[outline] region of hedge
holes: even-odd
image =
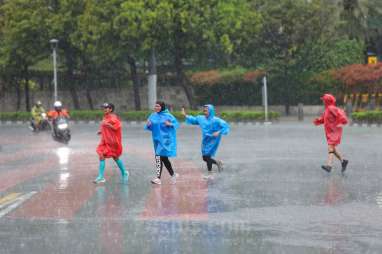
[[[222,111],[220,117],[227,121],[231,122],[242,121],[264,121],[265,117],[264,112],[252,111]],[[82,110],[80,111],[70,111],[71,120],[79,121],[77,120],[85,121],[98,121],[102,119],[103,113],[102,111],[90,111]],[[151,113],[151,111],[130,111],[126,112],[118,112],[118,114],[122,120],[129,121],[145,121]],[[31,117],[30,113],[26,112],[0,112],[0,121],[29,121]],[[269,112],[268,116],[269,120],[278,120],[280,114],[276,112]],[[184,117],[182,116],[181,112],[177,111],[171,113],[180,121],[184,121]],[[199,111],[187,111],[188,114],[192,115],[203,114]]]
[[[252,71],[239,67],[231,69],[220,69],[198,72],[193,73],[190,78],[194,93],[196,102],[201,105],[205,104],[207,102],[216,105],[261,105],[261,86],[262,88],[261,78],[264,74],[264,71],[258,70]]]
[[[31,114],[28,112],[0,112],[0,120],[3,121],[9,120],[14,121],[25,121],[30,119],[31,118]]]
[[[372,111],[356,112],[352,113],[352,118],[353,122],[358,123],[364,123],[371,124],[375,123],[378,124],[382,124],[382,111],[378,111]]]

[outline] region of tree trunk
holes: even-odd
[[[13,79],[15,80],[11,82],[14,83],[14,84],[16,88],[17,101],[16,102],[16,111],[19,111],[21,108],[21,91],[19,81],[18,83],[17,79]]]
[[[2,97],[5,90],[5,83],[7,82],[4,78],[4,80],[0,78],[0,97]]]
[[[73,54],[70,49],[69,49],[65,51],[65,56],[67,64],[67,69],[68,67],[66,74],[66,79],[65,79],[69,84],[69,91],[71,95],[73,103],[75,109],[78,110],[80,109],[80,104],[79,99],[76,88],[77,81],[74,76],[73,73],[73,66],[75,66],[75,62],[72,56]]]
[[[182,59],[175,57],[175,64],[176,76],[176,80],[177,84],[181,84],[180,85],[183,89],[185,93],[190,107],[193,108],[195,107],[192,96],[192,91],[188,83],[188,81],[184,73],[183,68]]]
[[[134,100],[135,106],[135,110],[141,110],[141,105],[139,89],[140,87],[140,81],[137,73],[137,69],[136,62],[134,58],[128,56],[128,62],[130,66],[130,70],[133,83]]]
[[[189,105],[191,108],[195,108],[195,107],[192,95],[192,90],[187,79],[183,69],[183,65],[182,56],[183,55],[182,48],[176,44],[175,47],[175,53],[174,58],[175,56],[174,62],[176,74],[176,83],[182,87],[186,95]]]
[[[25,83],[24,89],[25,95],[25,101],[26,111],[29,112],[30,110],[30,97],[29,80],[29,75],[28,66],[26,66],[24,67],[24,71],[25,79],[24,77]]]
[[[184,72],[183,58],[185,49],[181,46],[184,44],[183,41],[184,34],[181,28],[181,23],[179,17],[175,20],[176,26],[174,34],[174,62],[176,74],[176,80],[177,84],[181,86],[183,89],[186,95],[189,105],[191,108],[195,108],[194,102],[193,99],[192,90]]]
[[[289,116],[290,114],[290,86],[288,76],[288,72],[285,68],[284,73],[285,87],[284,98],[285,112],[286,116]]]
[[[88,103],[90,109],[93,110],[94,110],[94,105],[91,95],[91,90],[88,82],[87,81],[86,90],[86,96]]]
[[[73,85],[74,82],[70,84],[69,91],[71,95],[74,107],[76,110],[80,110],[81,109],[80,106],[79,100],[77,92],[75,88],[75,85]]]

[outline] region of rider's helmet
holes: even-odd
[[[35,105],[39,107],[43,105],[42,104],[40,100],[39,100],[35,102]]]
[[[55,101],[54,104],[54,109],[57,111],[61,111],[62,109],[62,103],[59,101]]]

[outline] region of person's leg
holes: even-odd
[[[41,121],[43,120],[39,119],[36,119],[35,125],[35,129],[39,130],[40,129]]]
[[[336,147],[334,147],[334,154],[342,163],[343,159],[340,153]]]
[[[160,179],[161,177],[163,167],[163,163],[160,156],[156,156],[155,158],[156,164],[156,170],[157,178]]]
[[[98,176],[94,181],[94,183],[98,183],[105,182],[104,174],[105,168],[105,159],[100,159],[99,168],[99,172]]]
[[[211,164],[216,164],[218,169],[218,172],[222,172],[223,170],[223,162],[221,160],[217,160],[213,159],[210,155],[209,157],[209,161],[210,159]]]
[[[57,136],[57,130],[56,119],[53,119],[52,124],[53,130],[53,134],[56,139]]]
[[[349,161],[345,159],[344,160],[337,148],[335,148],[334,153],[335,156],[340,160],[342,169],[341,170],[342,174],[346,169]]]
[[[155,156],[156,170],[157,177],[151,180],[152,183],[155,184],[161,184],[161,179],[160,181],[163,165],[163,164],[160,158],[160,156]]]
[[[174,171],[172,167],[171,163],[168,158],[167,156],[160,156],[160,159],[163,163],[167,169],[170,175],[172,176],[174,175]]]
[[[35,121],[33,118],[30,123],[30,128],[32,131],[36,131],[36,128]]]
[[[335,147],[333,145],[329,145],[328,148],[328,156],[327,165],[331,167],[332,166],[335,153]]]
[[[212,171],[212,165],[214,160],[212,160],[210,156],[204,155],[202,156],[204,157],[202,157],[205,162],[206,162],[207,166],[207,168],[209,172]],[[216,164],[216,161],[215,162]]]
[[[122,161],[120,158],[114,158],[114,159],[118,166],[120,170],[123,181],[127,182],[129,174],[127,170],[126,170]]]
[[[212,164],[217,164],[217,160],[213,159],[210,155],[209,159]]]
[[[326,171],[329,172],[331,172],[333,161],[334,153],[335,153],[334,151],[335,149],[333,145],[328,145],[328,156],[327,163],[326,165],[322,165],[321,168]]]

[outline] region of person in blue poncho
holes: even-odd
[[[187,115],[184,108],[182,108],[182,114],[185,116],[186,124],[199,125],[202,131],[202,141],[201,150],[203,159],[207,165],[208,173],[207,178],[209,177],[212,170],[212,165],[216,164],[219,172],[223,170],[223,164],[220,160],[216,160],[211,157],[214,157],[218,148],[222,135],[227,135],[230,129],[228,123],[220,118],[215,116],[215,110],[213,105],[207,104],[209,105],[204,105],[203,110],[204,115],[200,115],[196,116]]]
[[[150,181],[154,184],[161,184],[161,176],[163,165],[164,164],[168,171],[171,176],[171,180],[174,184],[176,181],[176,177],[179,175],[175,173],[169,160],[169,157],[176,157],[176,131],[179,126],[178,122],[174,116],[166,109],[165,103],[161,101],[157,101],[154,107],[155,112],[150,115],[144,128],[152,132],[152,136],[155,154],[157,177]]]

